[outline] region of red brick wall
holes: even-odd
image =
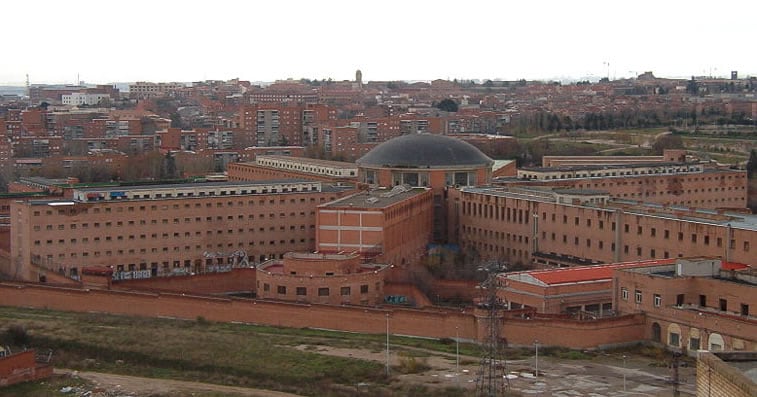
[[[577,349],[610,346],[617,344],[639,341],[644,339],[644,315],[640,315],[617,317],[595,321],[581,321],[554,319],[505,319],[502,334],[506,339],[509,345],[521,345],[525,346],[532,345],[536,339],[540,344],[558,346],[563,346]]]
[[[18,353],[16,353],[6,357],[0,358],[0,387],[11,385],[17,383],[40,379],[52,376],[53,367],[45,365],[38,366],[35,360],[35,350],[28,350]]]
[[[215,273],[211,273],[189,276],[182,276],[166,277],[138,280],[127,280],[114,282],[111,288],[126,290],[170,291],[182,293],[215,294],[233,291],[242,292],[251,292],[255,290],[256,270],[251,268],[238,268],[230,270],[232,272]]]
[[[479,311],[475,314],[471,309],[451,310],[432,308],[427,310],[395,308],[389,310],[356,306],[332,306],[218,298],[163,293],[127,292],[79,289],[3,283],[0,287],[4,305],[85,312],[92,311],[152,317],[160,316],[191,319],[201,316],[212,321],[230,321],[291,327],[309,327],[368,333],[384,333],[388,314],[390,333],[435,338],[453,337],[457,333],[462,339],[481,340],[486,333],[486,313]],[[636,315],[606,320],[583,322],[560,320],[540,320],[508,319],[504,321],[502,334],[511,344],[530,345],[535,337],[545,345],[558,345],[579,348],[587,348],[636,341],[643,337],[643,316]]]
[[[698,353],[696,384],[697,388],[696,397],[703,397],[720,396],[737,397],[754,397],[756,393],[755,382],[748,377],[740,370],[728,364],[712,353],[703,351]]]

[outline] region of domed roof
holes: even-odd
[[[365,155],[356,161],[358,166],[395,168],[452,168],[478,166],[489,166],[493,165],[493,160],[484,154],[477,147],[458,139],[442,135],[428,134],[410,134],[394,138],[377,146]]]

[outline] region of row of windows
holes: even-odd
[[[548,172],[540,173],[522,173],[522,177],[528,179],[541,179],[545,180],[554,179],[571,179],[575,178],[604,177],[629,176],[634,175],[668,174],[681,174],[695,172],[699,173],[703,170],[699,167],[690,167],[682,168],[679,167],[675,168],[657,168],[649,169],[618,171],[610,171],[598,173],[592,173],[588,172],[578,173],[571,172],[555,175]]]
[[[699,177],[681,176],[680,180],[665,178],[654,178],[652,179],[646,178],[637,181],[626,179],[616,182],[591,183],[585,183],[587,184],[580,183],[576,186],[580,189],[583,188],[593,188],[621,186],[651,184],[664,184],[666,185],[672,182],[688,183],[700,181]],[[724,181],[726,177],[721,175],[720,177],[715,177],[715,181],[719,180]],[[741,174],[736,176],[736,179],[743,179],[745,175]],[[707,180],[712,181],[713,177],[703,178],[702,179],[703,182]],[[727,179],[733,179],[735,175],[728,175]],[[730,186],[728,190],[731,190]]]
[[[728,311],[728,303],[727,299],[719,298],[717,308],[721,311]],[[634,292],[634,302],[638,304],[643,303],[643,294],[641,290],[635,289]],[[662,307],[662,295],[654,293],[652,296],[654,307]],[[675,306],[683,306],[685,303],[685,294],[677,294]],[[742,303],[740,306],[740,314],[747,316],[749,315],[749,305]],[[707,296],[702,294],[703,295],[699,295],[699,306],[705,308],[707,307]],[[623,286],[621,289],[621,299],[627,301],[629,298],[629,290]]]
[[[228,249],[244,249],[245,247],[266,246],[272,246],[288,244],[295,244],[294,240],[287,241],[283,240],[276,241],[272,240],[269,241],[260,241],[256,242],[252,241],[246,244],[241,242],[235,244],[231,243],[207,244],[203,247],[202,245],[195,245],[194,247],[187,245],[182,247],[180,246],[156,248],[150,248],[149,253],[153,254],[173,252],[188,252],[205,250]],[[45,263],[51,264],[56,260],[64,260],[67,258],[78,258],[99,257],[103,256],[110,257],[114,255],[137,254],[148,254],[148,248],[132,249],[125,250],[87,251],[80,252],[59,253],[56,256],[48,253],[45,257]],[[34,261],[42,261],[41,255],[35,255]],[[310,239],[310,244],[314,244],[316,239]],[[300,239],[299,243],[305,243],[306,239]]]
[[[203,217],[184,217],[183,220],[179,218],[174,218],[171,220],[165,218],[160,220],[160,224],[171,224],[190,223],[194,222],[203,223]],[[223,221],[233,221],[236,217],[232,215],[227,215],[224,220],[224,216],[215,216],[217,217],[208,216],[204,218],[204,222]],[[80,224],[73,223],[68,225],[69,230],[76,230],[80,225],[82,229],[88,229],[91,223],[85,222]],[[92,226],[99,229],[101,225],[107,228],[113,227],[113,222],[93,222]],[[257,220],[274,219],[278,217],[273,213],[269,213],[267,218],[265,214],[258,214]],[[125,225],[134,226],[138,223],[140,225],[146,225],[147,221],[143,219],[138,221],[127,221]],[[66,230],[66,224],[57,224],[57,230]],[[115,227],[123,227],[125,222],[116,220]],[[255,214],[249,214],[246,220],[256,220]],[[158,219],[150,219],[150,225],[158,225]],[[237,215],[236,220],[241,221],[245,220],[245,215]],[[44,229],[49,231],[54,229],[53,225],[47,224]],[[41,231],[41,225],[32,226],[34,231]],[[287,214],[283,213],[279,213],[278,218],[286,218]],[[306,217],[305,212],[300,212],[299,217]],[[290,218],[296,216],[294,212],[288,214]],[[315,216],[315,212],[311,211],[309,216]],[[311,229],[315,227],[311,224]]]
[[[295,296],[308,296],[308,287],[295,287]],[[330,287],[319,287],[317,290],[317,296],[330,296]],[[340,287],[340,296],[347,296],[351,295],[351,286]],[[276,288],[276,293],[280,295],[287,295],[287,286],[277,285]],[[369,284],[362,284],[360,287],[360,294],[366,294],[369,292]],[[263,292],[270,292],[271,288],[271,285],[267,283],[263,283]],[[380,290],[380,284],[377,282],[376,290]],[[260,282],[258,282],[258,289],[260,285]]]
[[[256,206],[256,200],[248,200],[245,205],[245,201],[240,200],[235,203],[234,201],[229,201],[224,204],[220,202],[212,203],[194,203],[194,205],[187,203],[181,204],[172,204],[170,209],[177,209],[202,208],[242,206]],[[316,199],[312,197],[310,199],[300,198],[299,201],[293,198],[288,200],[282,199],[278,199],[278,205],[293,204],[291,205],[303,204],[307,202],[315,203]],[[119,213],[124,212],[147,211],[148,206],[144,205],[138,207],[132,206],[125,207],[121,206],[115,207],[115,212]],[[74,209],[61,209],[57,210],[57,215],[70,215],[78,213],[88,213],[88,208],[78,208]],[[113,207],[109,206],[103,208],[93,207],[93,213],[110,213],[114,212]],[[160,205],[149,205],[150,211],[165,210],[169,210],[169,204],[164,204]],[[272,199],[267,200],[261,199],[257,201],[257,205],[263,206],[267,204],[270,205],[276,205],[276,200]],[[42,211],[33,211],[33,216],[42,216]],[[53,210],[46,210],[43,215],[53,215]],[[322,203],[328,200],[324,197],[320,197],[318,201]],[[328,201],[334,201],[337,197],[330,197]]]
[[[468,201],[463,203],[462,209],[463,215],[476,216],[492,219],[501,220],[509,222],[524,224],[529,224],[530,211],[508,207],[496,206],[489,204],[476,203]]]
[[[72,238],[67,241],[64,239],[58,239],[58,245],[73,244],[77,244],[80,239]],[[185,232],[182,237],[182,233],[173,233],[173,238],[179,239],[190,238],[191,236],[189,232]],[[89,237],[84,237],[80,240],[82,244],[89,244]],[[114,241],[113,236],[105,236],[104,241],[109,242]],[[147,240],[147,235],[144,234],[140,234],[138,239],[143,240]],[[34,240],[34,246],[41,246],[43,243],[39,240]],[[151,241],[158,238],[157,233],[153,233],[150,237]],[[95,237],[92,239],[95,244],[100,243],[100,237]],[[164,233],[160,236],[164,239],[170,238],[169,233]],[[124,236],[116,236],[115,241],[124,241]],[[54,240],[46,240],[44,245],[53,245]],[[130,235],[127,240],[136,240],[136,235]],[[195,237],[199,237],[202,236],[202,232],[195,232]],[[216,235],[223,235],[223,230],[217,230]],[[207,231],[205,234],[209,236],[213,235],[213,231]],[[277,240],[270,240],[270,245],[275,245]],[[279,244],[286,244],[286,240],[279,240]],[[295,239],[290,239],[289,242],[293,244],[295,243]],[[265,245],[265,241],[261,241],[257,244]],[[300,242],[304,243],[305,239],[301,237]],[[255,242],[250,242],[249,245],[255,245]],[[233,234],[233,231],[229,230],[229,234]],[[316,240],[311,238],[310,241],[313,242]],[[212,244],[208,244],[209,248]],[[231,245],[233,243],[227,243]],[[241,245],[243,243],[237,243]]]

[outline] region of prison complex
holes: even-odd
[[[229,164],[229,182],[144,185],[73,186],[61,188],[63,195],[13,200],[10,204],[10,252],[2,270],[16,280],[96,286],[115,289],[149,285],[152,290],[224,292],[203,287],[202,280],[245,268],[256,268],[239,280],[214,283],[248,291],[261,302],[318,305],[372,306],[385,304],[386,291],[404,288],[408,296],[419,295],[417,286],[403,286],[428,254],[429,244],[454,248],[470,259],[539,267],[534,273],[512,273],[499,277],[498,295],[508,309],[503,326],[510,343],[525,343],[537,333],[539,339],[561,345],[585,347],[588,334],[593,347],[646,339],[675,348],[755,349],[756,335],[753,267],[757,240],[757,216],[746,213],[746,173],[692,160],[679,151],[656,158],[608,160],[607,166],[595,158],[553,158],[545,168],[518,170],[518,176],[493,177],[494,162],[470,144],[442,135],[408,134],[380,144],[354,164],[262,154],[254,162]],[[483,329],[476,310],[456,314],[439,309],[437,320],[417,304],[412,316],[407,311],[400,328],[410,335],[437,337],[457,325],[471,338],[482,338]],[[341,313],[371,329],[374,313],[356,313],[343,308]],[[45,299],[43,289],[10,290],[19,299]],[[453,297],[448,290],[426,286],[439,296]],[[455,294],[471,297],[477,293],[471,285],[468,292],[458,289]],[[221,311],[217,318],[234,318],[233,312]],[[340,324],[346,330],[364,330],[356,325]],[[235,302],[241,313],[256,312]],[[442,327],[429,326],[429,321],[448,322]],[[285,324],[309,326],[289,318]],[[323,324],[310,315],[303,320]],[[111,277],[113,283],[94,280]]]

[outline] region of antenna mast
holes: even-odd
[[[476,397],[492,397],[503,396],[505,391],[509,389],[509,381],[506,377],[506,365],[500,327],[501,317],[499,313],[500,305],[496,292],[498,285],[497,275],[507,268],[499,262],[493,262],[479,268],[479,270],[487,272],[486,280],[481,285],[484,298],[481,303],[486,312],[486,333],[476,387]]]

